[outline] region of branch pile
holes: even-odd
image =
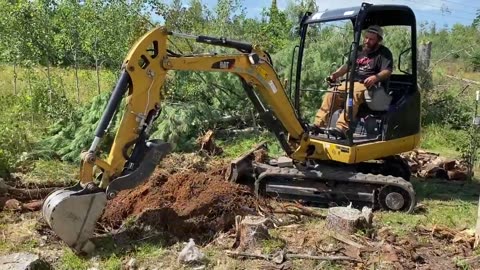
[[[421,150],[416,150],[403,154],[402,157],[406,159],[413,175],[423,178],[437,178],[449,180],[466,180],[468,176],[468,169],[467,165],[464,161],[442,157],[439,154],[428,152]]]

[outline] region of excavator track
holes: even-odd
[[[283,168],[255,162],[254,166],[259,173],[255,183],[255,192],[257,196],[267,195],[272,196],[276,196],[282,199],[298,200],[313,203],[349,202],[356,203],[365,203],[374,209],[390,210],[411,213],[414,209],[416,202],[416,197],[415,192],[411,183],[400,177],[382,175],[358,172],[347,169],[337,168],[324,165],[314,169],[301,170],[291,167],[285,167]]]

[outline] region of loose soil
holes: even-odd
[[[135,225],[146,226],[150,228],[170,234],[180,240],[191,238],[199,240],[210,238],[219,232],[226,231],[234,227],[235,215],[251,214],[255,207],[255,198],[248,187],[224,181],[225,166],[220,169],[212,169],[204,171],[199,171],[195,169],[189,169],[171,174],[167,170],[158,169],[148,181],[132,190],[120,192],[117,197],[109,201],[101,220],[103,226],[117,229],[128,219],[132,217],[136,219]]]

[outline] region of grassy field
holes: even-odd
[[[95,69],[78,69],[78,93],[77,89],[77,81],[75,75],[75,70],[72,68],[51,68],[50,73],[51,83],[53,90],[65,95],[69,101],[84,103],[89,102],[92,98],[98,94],[98,88],[97,77]],[[31,93],[32,89],[38,86],[39,82],[45,83],[49,81],[46,67],[38,68],[33,68],[29,69],[25,67],[18,67],[16,70],[17,75],[16,80],[16,89],[17,93]],[[15,69],[10,65],[0,65],[0,95],[15,92]],[[107,70],[100,70],[99,75],[99,84],[101,92],[107,91],[111,91],[116,81],[117,73]]]
[[[191,267],[180,264],[177,260],[178,255],[185,243],[177,243],[173,245],[166,245],[163,237],[149,238],[123,246],[119,246],[114,243],[112,236],[108,236],[101,240],[99,250],[91,257],[84,257],[78,256],[59,242],[50,242],[39,234],[39,224],[40,216],[39,212],[21,214],[8,212],[0,212],[0,227],[4,241],[0,245],[0,254],[4,254],[21,251],[38,252],[52,262],[56,269],[122,269],[133,257],[138,265],[147,269],[191,269]],[[376,228],[387,228],[399,238],[405,237],[420,225],[428,227],[446,227],[458,231],[475,228],[478,197],[478,192],[480,185],[477,181],[469,183],[455,183],[433,180],[412,179],[419,201],[420,207],[412,214],[385,212],[379,212],[374,214],[374,223]],[[269,233],[275,238],[262,243],[262,252],[268,254],[284,247],[305,252],[319,245],[323,247],[327,246],[332,241],[322,231],[325,223],[323,219],[313,218],[306,218],[295,221],[294,225],[272,229]],[[233,235],[225,235],[223,240],[200,247],[206,257],[203,263],[207,269],[264,269],[269,266],[260,260],[239,260],[225,256],[225,250],[229,250]],[[223,158],[231,158],[248,149],[259,141],[264,140],[272,142],[272,138],[266,135],[244,136],[237,139],[218,142],[225,150]],[[293,260],[293,269],[346,269],[342,264],[330,263],[321,263],[309,260]],[[74,167],[52,168],[55,164],[40,162],[34,174],[30,175],[32,182],[35,177],[41,178],[49,174],[48,171],[58,170],[57,175],[67,179],[71,176],[64,171],[74,170]],[[302,245],[294,241],[300,237],[306,239]],[[273,142],[271,149],[275,152],[280,153]],[[316,209],[320,213],[326,214],[326,209]],[[463,269],[474,269],[467,267]]]
[[[114,244],[110,235],[101,241],[101,247],[93,257],[87,258],[78,256],[59,242],[51,242],[39,233],[40,213],[17,213],[2,211],[0,215],[0,254],[24,251],[36,252],[47,258],[57,269],[121,269],[134,257],[138,265],[150,269],[192,269],[177,262],[178,253],[185,244],[166,245],[161,237],[131,243],[126,247],[120,247]],[[375,213],[374,221],[376,228],[388,228],[399,237],[406,236],[420,225],[428,227],[443,226],[458,231],[475,228],[479,186],[478,178],[470,183],[456,183],[433,180],[412,179],[421,207],[413,214],[383,212]],[[270,230],[275,239],[262,243],[263,253],[269,253],[285,246],[294,247],[294,240],[303,237],[308,238],[302,251],[306,252],[310,244],[320,243],[325,244],[324,219],[307,218],[297,221],[294,227],[281,227]],[[40,185],[45,181],[57,181],[67,185],[72,184],[78,177],[79,164],[64,163],[54,160],[42,160],[36,161],[20,171],[17,176],[26,182]],[[421,148],[452,158],[462,155],[457,146],[466,138],[465,132],[453,130],[441,125],[429,125],[422,128]],[[260,260],[238,260],[225,256],[224,250],[229,249],[231,235],[225,238],[225,243],[217,243],[200,247],[206,256],[205,263],[207,269],[267,269]],[[271,134],[264,133],[238,136],[218,140],[218,144],[224,149],[224,153],[216,159],[231,159],[240,155],[261,141],[267,141],[269,145],[270,155],[275,156],[282,154],[281,148]],[[77,101],[77,92],[73,69],[52,68],[52,73],[54,91],[62,91],[70,101]],[[46,69],[18,69],[17,92],[29,92],[40,81],[46,81]],[[79,74],[80,104],[88,103],[97,93],[97,78],[94,70],[80,70]],[[14,75],[12,66],[0,66],[0,95],[13,92],[14,86],[13,79]],[[344,269],[341,265],[333,263],[321,263],[305,260],[294,260],[293,269]],[[116,73],[101,70],[100,91],[109,91],[115,82]],[[460,67],[454,65],[446,71],[452,74],[475,80],[480,80],[479,73],[463,72]],[[325,213],[326,209],[318,209],[320,213]],[[480,171],[477,166],[476,175]]]

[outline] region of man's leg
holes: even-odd
[[[355,118],[358,112],[359,106],[363,103],[365,102],[365,98],[364,93],[366,89],[366,88],[363,84],[356,82],[354,83],[353,104],[353,118]],[[345,134],[348,129],[349,125],[348,119],[349,115],[345,113],[345,109],[340,115],[337,121],[336,127],[341,133]]]
[[[314,125],[322,128],[326,128],[329,120],[333,112],[339,108],[344,101],[345,96],[344,93],[337,93],[327,92],[324,97],[320,108],[317,112],[315,118]],[[339,87],[336,91],[344,91],[344,88]],[[333,102],[333,108],[331,106]]]

